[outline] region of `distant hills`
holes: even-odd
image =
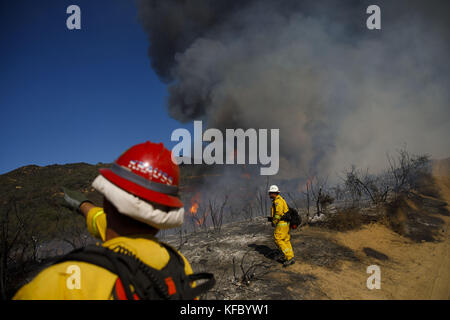
[[[51,165],[42,167],[34,165],[26,166],[17,169],[0,176],[0,204],[5,205],[7,201],[13,198],[18,201],[26,203],[27,208],[42,209],[42,205],[37,205],[37,202],[48,202],[49,207],[55,205],[58,199],[63,196],[61,188],[66,187],[70,189],[79,190],[98,200],[98,196],[90,184],[94,178],[98,175],[98,169],[102,167],[109,167],[111,164],[101,164],[93,165],[85,163],[74,163],[76,164],[56,165]]]
[[[84,163],[76,163],[72,164],[42,166],[32,165],[21,167],[0,176],[0,216],[6,210],[11,210],[13,203],[19,213],[36,217],[40,217],[44,220],[54,220],[63,212],[69,210],[64,207],[62,187],[80,191],[86,194],[87,197],[100,206],[102,203],[102,197],[91,185],[92,182],[99,173],[99,169],[105,167],[110,167],[111,164],[103,163],[99,163],[95,165]],[[204,175],[212,169],[205,166],[181,165],[181,190],[186,189],[201,182]]]

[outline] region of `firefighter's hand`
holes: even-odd
[[[68,207],[74,209],[79,210],[81,205],[86,202],[88,202],[92,203],[85,195],[80,192],[71,190],[64,188],[63,187],[64,195],[64,199]]]
[[[273,221],[273,217],[269,217],[271,216],[267,217],[268,222],[272,222]]]

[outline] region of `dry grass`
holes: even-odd
[[[435,205],[443,202],[439,200],[433,200],[425,198],[417,197],[413,201],[405,197],[399,197],[386,207],[386,218],[384,221],[386,225],[396,232],[417,242],[428,241],[436,241],[439,231],[444,223],[443,219],[438,215],[445,215],[446,211],[444,207],[441,212],[437,211],[441,208]]]
[[[325,221],[317,223],[316,225],[331,230],[343,232],[357,229],[366,224],[372,222],[374,222],[374,218],[367,216],[363,214],[360,208],[352,207],[348,208],[339,209],[338,212],[330,215]]]

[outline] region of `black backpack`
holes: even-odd
[[[143,262],[124,248],[120,246],[110,249],[96,245],[91,245],[83,248],[77,249],[58,259],[55,263],[59,263],[67,261],[80,261],[90,263],[104,268],[119,276],[118,277],[113,289],[113,297],[117,300],[191,300],[208,291],[214,286],[215,282],[214,275],[210,273],[199,273],[188,275],[185,274],[184,265],[184,261],[175,249],[166,244],[160,243],[166,248],[170,258],[168,264],[161,270],[154,269]],[[206,281],[191,288],[191,282],[199,280],[206,280]]]
[[[287,207],[289,208],[289,211],[285,213],[282,220],[290,222],[290,228],[293,229],[297,229],[301,224],[301,218],[296,209],[291,207]]]

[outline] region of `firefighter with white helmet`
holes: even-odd
[[[274,233],[274,239],[275,243],[283,255],[282,261],[284,268],[295,263],[294,252],[290,240],[290,226],[288,221],[284,221],[283,216],[290,210],[285,200],[281,197],[279,188],[275,185],[271,185],[268,191],[270,197],[272,201],[271,214],[270,220],[275,228]]]
[[[274,185],[271,185],[269,189],[269,194],[272,193],[278,193],[280,192],[278,186]]]
[[[100,173],[91,185],[103,196],[103,208],[96,206],[81,193],[64,189],[64,198],[71,207],[76,209],[85,216],[89,233],[103,241],[102,245],[87,249],[76,250],[41,272],[29,283],[21,288],[13,299],[48,299],[52,300],[67,299],[83,300],[128,299],[192,299],[208,289],[214,284],[213,276],[207,287],[195,286],[194,280],[201,279],[202,276],[194,275],[190,265],[186,258],[173,248],[157,240],[155,236],[159,230],[179,227],[184,221],[184,209],[178,193],[179,179],[179,166],[171,161],[171,153],[162,143],[156,144],[148,141],[132,147],[125,152],[108,168],[99,169]],[[74,277],[73,270],[77,271],[79,278]],[[149,284],[144,288],[143,283]]]

